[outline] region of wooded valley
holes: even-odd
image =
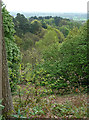
[[[76,21],[56,16],[55,17],[49,16],[43,16],[45,17],[39,16],[40,17],[34,16],[27,18],[22,14],[17,13],[16,17],[12,17],[3,5],[2,10],[3,20],[4,34],[4,38],[6,46],[7,57],[8,65],[9,80],[12,94],[14,108],[15,112],[11,117],[20,118],[86,118],[88,114],[87,113],[87,90],[88,68],[89,70],[88,63],[88,53],[87,55],[88,47],[88,35],[87,35],[89,27],[89,19],[84,23],[81,21]],[[6,114],[12,114],[11,112]]]

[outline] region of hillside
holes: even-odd
[[[77,21],[66,18],[63,18],[59,16],[31,16],[27,18],[24,14],[17,13],[15,17],[10,16],[4,7],[3,9],[3,18],[4,30],[8,63],[8,66],[10,85],[13,96],[13,103],[16,115],[12,115],[16,118],[31,118],[29,117],[36,118],[34,117],[41,118],[79,118],[81,117],[86,118],[87,116],[87,103],[86,99],[87,87],[88,69],[87,54],[87,27],[89,20],[84,23],[81,21]]]

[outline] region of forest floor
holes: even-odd
[[[83,100],[87,101],[87,98],[89,98],[89,95],[85,93],[77,92],[76,93],[72,92],[72,93],[64,95],[62,95],[58,94],[60,95],[56,94],[58,95],[54,94],[55,96],[55,101],[59,104],[65,103],[67,101],[72,101],[74,104],[76,102],[77,105],[81,100]],[[23,89],[27,87],[24,85],[20,85],[21,89]],[[34,88],[34,86],[32,84],[30,87]],[[39,87],[39,89],[43,89],[41,88]],[[50,95],[46,96],[49,97],[49,96]]]
[[[75,104],[80,104],[80,100],[84,100],[87,101],[87,94],[72,94],[74,93],[66,95],[61,96],[57,96],[56,99],[57,103],[62,104],[60,103],[65,103],[66,101],[70,101]]]
[[[52,110],[53,108],[52,104],[55,104],[56,103],[57,105],[60,105],[61,104],[61,105],[65,105],[68,102],[68,103],[72,103],[72,108],[71,108],[71,105],[69,104],[69,109],[71,108],[72,109],[73,108],[76,113],[77,110],[75,110],[77,108],[80,109],[80,107],[82,108],[82,107],[84,107],[84,110],[80,110],[80,114],[82,115],[82,114],[85,114],[86,111],[87,110],[87,99],[89,96],[88,97],[86,93],[82,93],[80,92],[80,93],[71,93],[66,95],[56,95],[56,94],[53,94],[53,95],[46,95],[46,96],[41,97],[38,95],[38,96],[35,96],[33,92],[30,95],[29,92],[26,92],[26,90],[27,88],[25,87],[25,85],[24,86],[21,85],[20,87],[20,90],[22,90],[25,89],[25,91],[20,94],[16,95],[13,96],[13,101],[14,101],[14,104],[15,106],[19,106],[20,105],[21,108],[19,109],[23,111],[23,110],[26,111],[26,115],[29,112],[31,113],[31,117],[34,117],[35,116],[35,117],[39,117],[39,118],[41,117],[41,118],[44,118],[45,117],[45,118],[50,118],[51,117],[51,118],[60,118],[58,117],[58,111],[57,110],[55,111],[55,110]],[[68,106],[63,106],[64,108],[63,108],[64,110],[62,110],[62,114],[64,114],[65,117],[65,114],[68,114],[66,112],[67,111],[67,108]],[[46,113],[46,115],[43,115],[39,111],[38,109],[40,109],[40,107],[39,108],[35,108],[40,105],[42,108],[43,111],[42,113],[45,112]],[[24,103],[26,105],[26,108],[23,109],[23,105],[21,106],[21,102]],[[17,104],[16,101],[18,99],[19,100],[19,98],[20,98],[20,100],[21,100],[20,103]],[[28,111],[26,109],[29,109],[29,105],[32,108]],[[37,109],[35,112],[34,111],[33,108]],[[54,111],[54,115],[51,113],[52,112]],[[86,115],[83,115],[85,119]],[[36,100],[38,100],[38,102],[36,103]],[[48,110],[43,110],[43,108]],[[67,112],[69,112],[71,113],[71,110]],[[46,99],[46,102],[43,100]],[[55,115],[56,112],[57,112],[57,115]],[[49,99],[50,97],[51,96],[51,99]],[[31,87],[34,88],[34,86]],[[52,97],[52,96],[55,96],[55,97]],[[76,108],[73,108],[73,107],[76,107]],[[84,113],[81,112],[84,111]],[[39,114],[37,114],[37,111]],[[77,115],[77,112],[75,116]],[[29,114],[27,115],[29,117]],[[54,105],[54,107],[56,106]],[[17,109],[16,107],[15,109]],[[63,112],[65,110],[65,112]],[[33,112],[35,113],[33,114]],[[25,92],[26,92],[26,95]],[[25,88],[26,88],[26,89]],[[27,90],[28,91],[28,90]],[[21,92],[21,91],[20,91]],[[32,94],[33,94],[33,95]],[[28,96],[28,97],[27,96]],[[21,97],[21,98],[20,97]],[[44,101],[44,102],[43,101]],[[42,102],[42,103],[41,102]],[[58,106],[57,106],[58,107]],[[56,109],[56,108],[55,108]],[[65,109],[66,109],[66,110]],[[46,112],[45,111],[46,111]],[[66,115],[67,116],[67,115]],[[71,116],[71,115],[70,115]],[[76,118],[76,117],[75,118]]]

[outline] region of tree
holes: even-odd
[[[20,37],[24,36],[22,35],[25,34],[27,32],[29,32],[30,28],[30,26],[28,25],[30,25],[27,19],[26,17],[25,19],[25,16],[23,14],[17,13],[17,15],[14,19],[13,17],[13,21],[15,25],[16,35],[18,35]]]
[[[4,107],[3,114],[6,116],[8,116],[8,112],[9,113],[14,110],[12,102],[11,90],[10,87],[8,75],[8,68],[6,55],[6,51],[5,44],[4,35],[5,34],[1,35],[3,38],[4,39],[1,38],[2,41],[0,42],[3,44],[0,44],[2,46],[0,48],[2,48],[1,52],[2,50],[1,54],[3,55],[1,55],[2,59],[2,64],[1,62],[2,66],[1,64],[2,68],[2,73],[1,71],[2,75],[2,82],[0,78],[0,80],[2,83],[2,85],[0,89],[2,88],[1,92],[2,92],[3,103]],[[0,7],[1,5],[1,0],[0,2]],[[1,24],[0,26],[2,27]],[[1,10],[0,13],[1,14]],[[0,16],[1,18],[1,15]]]
[[[60,42],[64,41],[64,37],[62,33],[58,30],[54,28],[53,28],[50,26],[48,26],[48,29],[47,29],[45,34],[44,37],[37,42],[36,43],[36,47],[40,52],[41,53],[47,49],[49,49],[49,45],[50,46],[53,44],[58,43],[56,42],[62,43]]]
[[[62,19],[62,18],[56,16],[54,19],[55,25],[58,26],[59,26],[59,24]]]
[[[33,20],[30,25],[30,32],[35,33],[33,34],[37,34],[40,33],[42,29],[42,25],[41,25],[40,21],[36,20]]]
[[[62,42],[64,41],[64,37],[63,34],[60,31],[54,28],[48,26],[48,28],[47,31],[44,36],[43,39],[40,40],[38,42],[36,42],[36,48],[38,51],[41,57],[42,56],[41,60],[42,59],[42,61],[40,62],[39,67],[37,66],[36,67],[38,67],[36,70],[37,72],[35,73],[36,75],[39,76],[36,74],[41,73],[41,77],[42,79],[39,79],[39,81],[43,84],[44,81],[44,85],[45,83],[48,83],[52,89],[57,88],[57,89],[60,88],[62,86],[62,87],[65,86],[65,83],[63,83],[63,78],[62,77],[60,77],[60,73],[59,73],[59,70],[60,68],[59,68],[59,63],[60,63],[60,46]],[[43,69],[44,71],[43,72],[45,73],[41,73],[41,69]],[[45,70],[46,72],[44,72]],[[42,74],[44,75],[42,76]],[[36,77],[34,79],[36,79]],[[60,84],[62,84],[61,86]],[[46,78],[44,79],[44,78]],[[43,78],[42,77],[43,77]],[[38,78],[37,78],[38,79]],[[46,80],[46,81],[45,81]],[[63,83],[63,84],[62,83]]]
[[[0,1],[0,99],[2,99],[2,21],[1,8],[1,0]],[[1,110],[0,113],[1,115]]]
[[[60,31],[64,34],[65,38],[67,36],[69,32],[69,28],[67,26],[63,25],[64,26],[60,27]]]
[[[8,113],[10,113],[14,110],[12,102],[12,98],[10,85],[9,81],[8,72],[8,67],[6,53],[5,42],[3,38],[2,45],[2,52],[3,50],[2,55],[2,60],[3,58],[2,65],[2,90],[3,104],[5,108],[4,107],[3,114],[6,116],[8,116]]]
[[[63,75],[65,78],[66,79],[70,81],[70,82],[72,88],[74,85],[77,87],[81,85],[83,85],[83,86],[87,84],[86,77],[87,77],[86,75],[87,69],[86,65],[87,67],[87,27],[85,24],[84,26],[79,29],[79,30],[76,28],[75,28],[71,31],[70,31],[69,35],[68,35],[66,40],[62,45],[60,49],[61,57],[62,55],[61,60],[61,70],[63,74]]]

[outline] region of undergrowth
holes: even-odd
[[[26,86],[22,86],[22,88],[19,84],[18,87],[18,88],[14,96],[13,95],[13,99],[14,107],[16,112],[16,116],[15,114],[14,117],[21,118],[28,118],[32,117],[37,118],[35,117],[43,118],[41,117],[46,118],[86,118],[87,116],[87,103],[86,98],[85,100],[82,96],[81,98],[82,94],[81,94],[80,98],[79,95],[75,95],[78,97],[76,97],[71,98],[70,96],[71,100],[64,100],[66,101],[62,103],[58,103],[56,100],[56,98],[57,96],[52,94],[52,95],[50,94],[51,90],[49,89],[47,89],[43,87],[38,87],[34,85],[30,85],[32,83],[27,84]]]

